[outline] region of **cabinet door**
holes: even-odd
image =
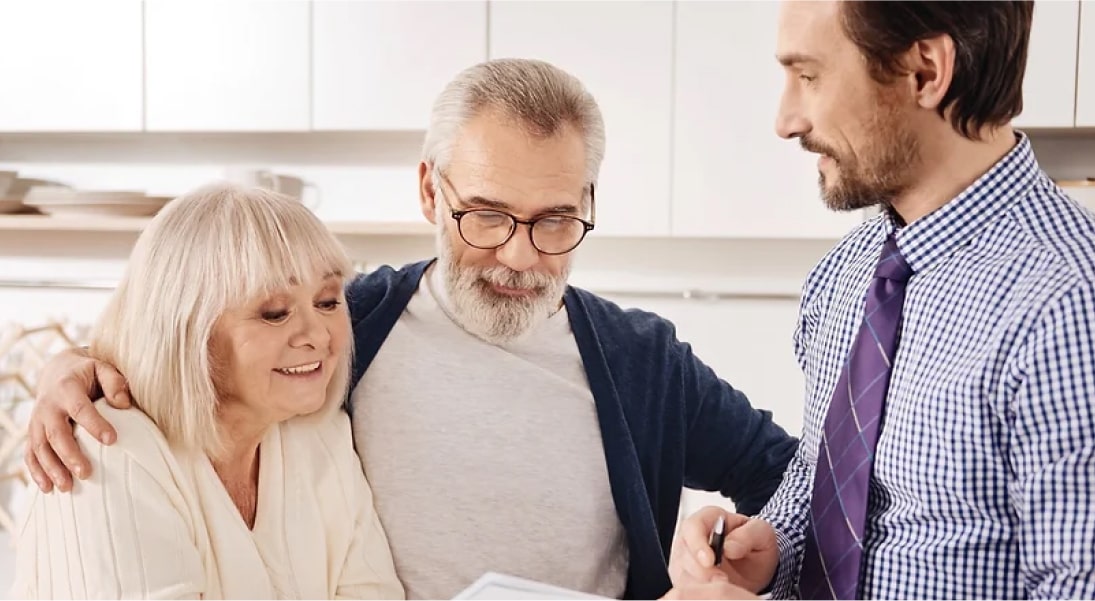
[[[142,9],[140,0],[115,0],[111,2],[89,2],[85,0],[6,0],[0,3],[0,22],[4,25],[0,40],[0,71],[5,81],[5,91],[0,96],[0,131],[139,131],[142,126]]]
[[[1035,2],[1034,14],[1024,81],[1024,110],[1013,122],[1018,127],[1070,127],[1074,126],[1078,32],[1080,5],[1079,0],[1062,0],[1064,1]]]
[[[1080,15],[1079,57],[1077,89],[1076,126],[1083,127],[1095,127],[1095,0],[1083,0]]]
[[[216,2],[189,0],[185,2],[151,1],[145,3],[145,36],[147,129],[157,131],[297,131],[310,129],[310,3],[297,0],[236,0]]]
[[[606,152],[597,187],[597,235],[663,236],[669,233],[670,193],[670,146],[672,70],[672,24],[674,4],[655,1],[547,2],[504,1],[490,4],[490,56],[495,57],[516,57],[546,60],[581,79],[600,104],[606,127]]]
[[[341,1],[321,0],[313,3],[313,128],[320,130],[425,130],[433,101],[443,88],[459,71],[485,60],[487,56],[487,6],[485,0],[464,2],[387,0],[379,1]]]
[[[827,210],[820,199],[816,156],[803,151],[797,142],[780,139],[774,130],[784,79],[783,70],[774,59],[778,2],[682,2],[677,5],[676,99],[674,148],[673,235],[696,237],[839,238],[863,219],[863,212],[838,213]]]

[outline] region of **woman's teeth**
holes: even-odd
[[[316,362],[309,364],[287,368],[279,368],[274,371],[287,375],[298,375],[313,372],[320,368],[322,362]]]

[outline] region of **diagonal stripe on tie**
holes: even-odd
[[[886,241],[866,296],[863,320],[833,392],[820,440],[803,564],[799,582],[801,595],[805,598],[851,599],[857,597],[861,578],[869,484],[898,337],[905,294],[905,284],[913,273],[897,248],[896,240],[891,235]],[[859,461],[847,461],[852,457],[859,457]]]

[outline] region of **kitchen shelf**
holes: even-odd
[[[22,215],[0,215],[0,232],[9,231],[97,232],[106,233],[138,233],[152,220],[147,217],[97,216],[92,215],[66,216]],[[428,223],[393,222],[343,221],[325,223],[327,227],[337,235],[387,236],[432,235],[435,227]]]

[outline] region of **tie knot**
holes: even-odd
[[[890,280],[901,283],[907,282],[909,278],[913,275],[913,271],[906,261],[898,248],[895,238],[891,235],[886,241],[878,262],[875,273],[875,277]]]

